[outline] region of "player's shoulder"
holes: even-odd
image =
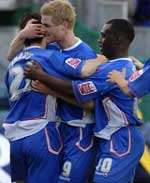
[[[31,58],[33,54],[33,53],[28,51],[24,49],[22,51],[18,52],[16,56],[12,59],[8,66],[8,68],[9,68],[13,67],[16,63],[20,63],[25,61]]]
[[[29,50],[33,55],[34,56],[38,57],[39,55],[39,57],[48,58],[54,53],[52,52],[56,52],[58,51],[54,50],[38,47],[40,48],[34,48],[36,49]]]
[[[55,50],[59,51],[60,49],[60,47],[57,42],[52,42],[54,43],[49,43],[46,47],[46,49],[51,50]]]
[[[116,61],[114,65],[112,63],[112,67],[115,67],[113,69],[122,71],[122,69],[126,69],[126,76],[128,79],[131,75],[136,69],[136,68],[132,60],[133,59],[127,58],[121,58]]]
[[[116,58],[118,59],[109,60],[108,64],[109,62],[110,64],[109,65],[112,67],[133,67],[134,65],[131,59],[129,58]]]
[[[95,54],[95,52],[88,44],[81,40],[80,45],[79,45],[81,49],[88,51],[94,52]]]
[[[96,56],[96,52],[86,43],[81,40],[80,41],[79,43],[78,41],[78,46],[77,44],[75,48],[74,46],[74,51],[77,52],[77,53],[81,58],[86,59],[95,58]]]
[[[104,74],[105,72],[105,74],[113,70],[122,70],[123,68],[127,68],[128,71],[134,71],[135,67],[131,59],[125,58],[119,58],[117,59],[109,60],[105,63],[101,65],[100,66],[98,70],[98,72],[99,70],[101,74]]]

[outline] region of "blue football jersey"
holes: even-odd
[[[144,63],[144,67],[150,66],[150,59],[149,59]]]
[[[46,49],[57,50],[59,51],[60,49],[59,45],[55,42],[51,43],[49,43],[46,47]]]
[[[79,69],[74,71],[76,75],[78,71],[78,77],[81,77],[81,70],[83,63],[84,65],[84,60],[95,58],[97,57],[95,52],[86,44],[80,40],[77,43],[71,47],[66,49],[60,50],[61,52],[66,54],[73,58],[79,58],[72,60],[68,59],[63,67],[65,72],[67,72],[69,66],[75,69],[77,68]],[[89,123],[93,123],[93,116],[92,118],[91,114],[87,114],[87,112],[83,109],[79,107],[77,107],[59,99],[58,100],[58,113],[57,113],[61,120],[61,121],[66,122],[71,125],[80,126],[82,126]],[[70,74],[70,79],[73,79],[71,75]],[[58,67],[61,67],[61,65],[58,65]],[[74,73],[72,69],[72,75]],[[77,78],[77,75],[76,76]]]
[[[130,79],[129,78],[128,86],[131,92],[134,96],[139,98],[142,97],[150,92],[150,82],[149,84],[150,78],[150,66],[148,63],[147,66],[146,66],[142,69],[138,71],[134,72]]]
[[[127,69],[126,78],[128,79],[136,68],[134,66],[130,59],[126,58],[122,58],[120,59],[111,60],[104,64],[100,66],[96,73],[87,79],[85,80],[78,80],[72,82],[74,93],[76,97],[79,102],[84,102],[95,99],[94,100],[95,106],[95,120],[96,122],[95,135],[106,139],[110,139],[111,135],[116,131],[122,127],[130,124],[133,125],[140,125],[141,123],[137,118],[135,112],[136,114],[136,103],[135,99],[129,97],[124,94],[121,91],[116,84],[113,84],[107,81],[107,76],[109,72],[115,69],[115,70],[122,71],[123,67]]]
[[[58,74],[58,67],[57,69],[58,63],[54,61],[58,59],[61,66],[65,64],[62,63],[66,63],[68,59],[71,60],[71,58],[67,55],[63,54],[56,50],[49,50],[37,46],[33,46],[26,48],[15,57],[11,62],[8,67],[5,81],[9,94],[10,107],[8,115],[4,124],[5,129],[7,129],[6,132],[9,137],[10,138],[15,140],[35,133],[41,129],[49,122],[56,122],[56,101],[55,97],[50,96],[46,96],[41,93],[31,90],[30,81],[32,80],[24,78],[23,70],[29,60],[34,60],[39,63],[46,72],[51,75],[56,77],[63,78],[67,79],[67,75],[74,77],[75,73],[75,70],[77,70],[77,76],[80,71],[82,65],[80,59],[76,68],[68,66],[64,69],[61,67],[59,67],[60,71]],[[21,131],[17,131],[13,128],[21,129]],[[65,75],[61,74],[65,73]]]

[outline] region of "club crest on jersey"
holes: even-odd
[[[143,74],[143,69],[141,69],[141,70],[133,72],[133,73],[129,79],[129,81],[133,81],[137,79],[139,76]]]
[[[80,64],[81,60],[77,58],[69,58],[65,61],[66,63],[67,64],[73,68],[76,69],[79,64]]]
[[[81,95],[87,95],[93,93],[95,93],[97,91],[96,87],[93,82],[89,81],[90,82],[84,82],[86,83],[79,84],[79,91]]]

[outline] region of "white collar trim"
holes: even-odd
[[[44,48],[40,46],[28,46],[30,47],[25,47],[24,50],[27,50],[33,48]]]
[[[76,43],[72,46],[68,48],[63,49],[63,51],[68,51],[73,49],[80,45],[82,42],[82,40],[80,39],[76,42],[78,43]]]
[[[115,59],[112,60],[109,60],[109,62],[113,62],[123,60],[132,61],[132,59],[125,57],[121,58]]]

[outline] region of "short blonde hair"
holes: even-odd
[[[75,9],[69,1],[65,0],[53,0],[55,1],[51,1],[47,3],[46,3],[42,6],[40,11],[42,15],[47,15],[52,16],[52,21],[55,25],[59,25],[63,23],[65,21],[67,21],[69,26],[69,29],[73,29],[74,27],[75,22],[76,20],[76,16]]]

